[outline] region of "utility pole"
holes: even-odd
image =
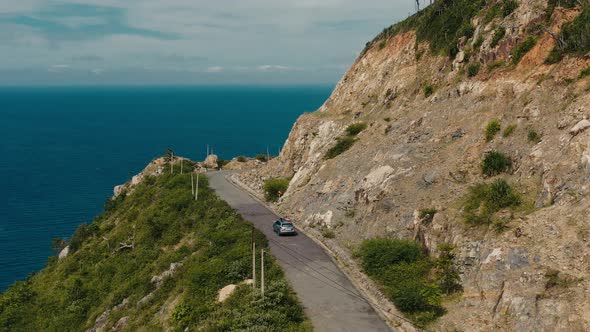
[[[170,162],[171,170],[171,174],[173,174],[173,165],[174,157],[174,153],[171,154]]]
[[[192,172],[191,175],[191,193],[193,196],[195,192],[194,187],[194,176]]]
[[[198,200],[198,196],[199,182],[199,173],[197,173],[196,182],[195,199],[196,202]]]
[[[254,226],[252,225],[252,271],[253,287],[255,290],[256,286],[256,247],[255,243]]]
[[[181,159],[181,163],[180,174],[183,174],[183,159]]]
[[[264,257],[265,251],[263,248],[261,251],[261,293],[263,300],[264,298],[265,285],[264,268]]]

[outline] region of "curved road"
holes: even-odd
[[[231,183],[225,178],[224,172],[213,172],[208,174],[210,185],[218,195],[269,238],[270,249],[273,255],[279,262],[302,303],[306,313],[311,320],[315,331],[354,332],[385,331],[391,331],[387,325],[364,299],[344,274],[333,262],[320,246],[303,234],[292,237],[279,237],[272,231],[272,224],[278,217],[244,191]]]

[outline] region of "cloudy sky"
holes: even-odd
[[[413,0],[2,0],[0,6],[0,85],[148,84],[292,84],[335,83],[354,60],[367,42],[385,27],[408,16],[414,9]]]

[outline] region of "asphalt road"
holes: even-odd
[[[277,220],[277,216],[244,191],[228,181],[222,172],[208,173],[211,188],[216,191],[218,195],[263,233],[269,240],[271,253],[279,262],[302,303],[306,313],[311,320],[315,331],[353,332],[386,331],[391,331],[387,325],[364,299],[344,274],[333,262],[325,251],[312,240],[300,232],[297,236],[279,237],[272,231],[272,223]]]

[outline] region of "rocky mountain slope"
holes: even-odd
[[[456,264],[460,271],[463,293],[444,302],[448,312],[430,327],[438,330],[491,331],[590,331],[590,181],[590,72],[590,7],[586,1],[523,0],[517,1],[447,1],[438,2],[407,20],[387,29],[369,44],[319,111],[298,118],[280,156],[261,168],[236,175],[236,179],[262,194],[264,180],[280,177],[291,179],[289,188],[276,207],[299,222],[301,226],[335,251],[350,256],[363,239],[385,236],[418,240],[432,257],[437,257],[439,244],[447,243],[456,246]],[[472,203],[476,184],[490,184],[502,178],[519,197],[517,204],[498,206],[491,211],[485,203]],[[493,166],[491,173],[482,162],[493,151],[504,157],[505,167]],[[368,126],[355,136],[346,134],[348,126],[361,123]],[[433,218],[424,218],[424,209],[437,209]]]

